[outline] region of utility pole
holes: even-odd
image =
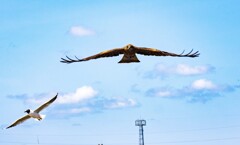
[[[136,120],[135,122],[135,126],[139,126],[139,145],[144,145],[144,133],[143,126],[146,126],[146,120]]]

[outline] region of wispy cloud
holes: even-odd
[[[162,78],[166,77],[170,75],[174,75],[187,76],[202,75],[211,72],[212,72],[216,69],[212,66],[208,65],[195,66],[191,66],[186,64],[180,64],[172,66],[168,66],[163,64],[157,64],[153,70],[146,73],[145,73],[144,77],[149,78],[155,78],[159,77]]]
[[[146,96],[153,97],[169,98],[176,99],[183,99],[189,102],[200,102],[204,103],[216,97],[223,96],[225,92],[226,93],[227,93],[235,91],[235,90],[239,88],[235,85],[224,85],[216,84],[209,80],[205,79],[199,79],[192,82],[192,83],[187,86],[183,87],[179,89],[175,89],[170,87],[152,88],[146,91]]]
[[[93,35],[96,33],[94,31],[84,27],[80,26],[72,26],[69,31],[69,33],[75,36],[86,36]]]
[[[125,109],[128,108],[137,107],[138,105],[138,103],[134,100],[121,97],[112,97],[108,98],[101,96],[97,96],[95,97],[80,103],[64,104],[62,104],[56,105],[52,113],[55,117],[60,118],[66,118],[93,113],[100,113],[107,110]]]
[[[112,109],[123,108],[128,107],[132,107],[137,105],[136,101],[132,99],[126,99],[118,98],[120,99],[113,98],[115,99],[111,99],[108,104],[106,104],[105,108]]]
[[[83,107],[73,106],[69,108],[67,107],[62,106],[60,107],[55,107],[59,109],[55,109],[53,113],[52,114],[54,113],[59,114],[62,116],[62,115],[71,114],[69,115],[78,114],[82,114],[89,113],[93,110],[89,107]]]
[[[135,107],[139,104],[134,100],[130,98],[118,97],[104,97],[100,95],[99,95],[98,91],[97,91],[90,86],[83,86],[78,88],[73,92],[63,94],[59,94],[58,99],[51,105],[50,114],[56,117],[57,115],[61,116],[60,118],[68,117],[82,115],[90,113],[103,112],[101,111],[108,110],[121,109]],[[45,102],[55,95],[56,94],[50,93],[43,93],[45,94],[33,95],[26,95],[28,94],[20,95],[13,95],[9,96],[9,98],[22,100],[23,102],[29,106],[37,107],[41,104]],[[34,109],[36,108],[31,108]]]

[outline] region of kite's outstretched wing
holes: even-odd
[[[184,50],[181,54],[177,54],[169,52],[163,51],[156,49],[152,48],[140,47],[136,47],[135,52],[139,54],[146,55],[162,56],[166,56],[181,57],[198,57],[200,55],[199,51],[193,52],[193,50],[192,50],[188,53],[184,54]]]
[[[76,59],[68,58],[70,57],[66,56],[67,59],[63,58],[60,59],[62,59],[61,62],[64,63],[71,63],[76,62],[87,61],[92,59],[96,59],[104,57],[110,57],[117,56],[124,53],[124,49],[122,48],[115,48],[117,49],[113,49],[101,52],[95,55],[91,56],[81,59],[80,59],[76,57]]]
[[[33,111],[37,113],[38,113],[43,110],[43,109],[47,107],[57,99],[58,94],[56,94],[56,96],[51,99],[39,107],[35,110]]]

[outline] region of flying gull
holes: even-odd
[[[35,110],[33,111],[29,109],[28,108],[25,112],[28,114],[23,117],[17,120],[12,124],[5,129],[7,129],[15,126],[21,123],[22,123],[28,119],[33,118],[34,118],[40,121],[41,120],[46,116],[44,115],[42,115],[38,113],[47,107],[57,99],[58,94],[55,94],[57,95],[39,107]]]

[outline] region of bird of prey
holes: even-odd
[[[201,54],[197,51],[195,52],[194,53],[192,49],[189,53],[183,55],[184,51],[180,54],[171,53],[171,52],[162,51],[157,49],[151,48],[141,47],[137,47],[131,44],[129,44],[121,48],[117,48],[109,50],[104,51],[94,55],[84,58],[80,59],[75,56],[76,58],[77,59],[73,59],[67,56],[65,57],[67,58],[60,58],[62,59],[61,62],[64,63],[71,63],[76,62],[87,61],[92,59],[96,59],[104,57],[110,57],[117,56],[121,54],[123,54],[123,56],[121,60],[117,63],[125,63],[140,62],[136,55],[137,54],[145,55],[150,56],[148,55],[159,56],[163,56],[182,57],[197,57]]]
[[[23,117],[17,120],[5,129],[7,129],[13,127],[21,123],[22,123],[28,119],[33,118],[34,118],[40,121],[41,120],[46,116],[38,113],[47,107],[57,99],[58,93],[57,95],[42,105],[35,110],[33,111],[29,109],[28,108],[25,112],[28,114]]]

